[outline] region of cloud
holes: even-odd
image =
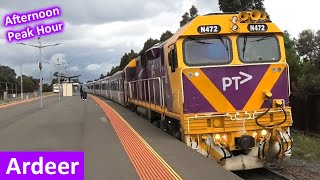
[[[92,64],[88,65],[85,69],[85,70],[94,71],[95,71],[101,68],[101,65],[99,64]]]
[[[168,30],[175,32],[179,27],[179,22],[183,13],[188,10],[195,1],[168,1],[170,0],[156,1],[139,0],[135,1],[123,0],[114,1],[96,0],[88,2],[83,0],[53,1],[44,1],[40,3],[33,0],[24,0],[24,2],[7,1],[3,2],[0,11],[0,16],[13,11],[24,12],[56,5],[61,7],[63,14],[61,18],[65,23],[65,31],[60,34],[42,37],[43,45],[61,43],[61,45],[44,49],[42,53],[42,59],[53,64],[44,64],[43,72],[44,76],[50,79],[50,73],[58,71],[56,64],[59,57],[61,63],[60,70],[64,73],[67,71],[74,74],[81,74],[81,80],[85,81],[99,77],[101,73],[106,74],[114,66],[118,65],[122,55],[132,49],[137,52],[141,51],[144,41],[151,37],[159,39],[162,33]],[[0,44],[4,46],[0,49],[0,63],[8,65],[14,68],[18,71],[20,64],[23,64],[23,73],[37,77],[39,76],[39,71],[37,65],[39,51],[35,48],[13,44],[7,44],[4,38],[4,29],[0,30]],[[37,39],[24,42],[30,44],[38,44]],[[1,54],[4,54],[2,59]],[[22,28],[18,26],[17,29]]]
[[[78,66],[77,65],[69,68],[71,71],[79,71],[80,70]]]
[[[62,18],[70,23],[78,25],[83,24],[99,24],[107,22],[120,21],[128,21],[140,19],[144,19],[146,17],[152,17],[156,15],[160,12],[171,12],[176,11],[180,9],[180,5],[183,1],[178,1],[174,3],[169,0],[156,1],[140,0],[131,1],[133,0],[119,0],[115,1],[97,0],[92,1],[82,0],[53,1],[41,1],[41,4],[37,1],[31,0],[24,0],[22,4],[22,2],[7,1],[1,2],[1,6],[5,9],[10,10],[16,10],[25,11],[25,12],[46,7],[55,6],[60,6],[63,14]]]

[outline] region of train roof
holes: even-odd
[[[123,73],[123,71],[118,71],[111,76],[113,76]]]

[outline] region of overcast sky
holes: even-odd
[[[155,1],[143,0],[44,0],[1,0],[0,12],[1,20],[3,20],[4,15],[13,12],[24,12],[54,6],[60,6],[63,12],[63,16],[55,20],[63,20],[65,24],[65,29],[64,33],[42,37],[42,44],[62,43],[61,45],[45,49],[42,57],[43,61],[54,63],[58,57],[68,64],[60,69],[64,70],[67,69],[70,75],[82,74],[81,81],[85,82],[99,77],[100,73],[104,74],[110,70],[112,66],[118,65],[120,59],[125,52],[129,52],[132,49],[137,52],[141,50],[144,42],[150,37],[159,39],[162,33],[168,30],[175,32],[179,27],[179,22],[182,16],[193,4],[198,8],[200,16],[212,12],[219,12],[217,0],[161,0]],[[295,38],[304,29],[309,28],[315,30],[320,30],[320,24],[316,18],[318,16],[318,7],[314,5],[315,1],[311,0],[297,1],[299,0],[265,0],[265,6],[273,21],[279,26],[281,30],[288,30]],[[39,51],[35,48],[19,45],[13,43],[9,44],[5,39],[5,29],[1,25],[0,34],[0,64],[9,66],[15,69],[17,74],[20,73],[20,65],[22,64],[24,74],[39,77],[39,71],[36,64],[39,58]],[[51,80],[51,73],[57,72],[57,68],[51,64],[43,64],[44,80],[47,82]],[[23,41],[30,44],[37,44],[36,39]],[[19,26],[14,29],[24,28],[24,26]]]

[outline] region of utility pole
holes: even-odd
[[[60,63],[59,57],[57,60],[58,63],[56,64],[58,67],[58,78],[59,92],[59,102],[61,99],[61,81],[60,83],[61,76],[60,69],[60,65],[63,65],[61,64]]]
[[[60,57],[59,59],[58,57],[57,62],[56,64],[52,63],[50,63],[58,66],[58,79],[59,93],[59,102],[61,99],[61,89],[62,91],[61,82],[61,77],[60,66],[64,64],[70,64],[68,63],[60,63]]]
[[[11,92],[13,97],[13,91],[14,90],[13,85],[15,84],[11,83]]]
[[[57,43],[55,44],[42,46],[44,45],[41,44],[40,37],[38,37],[38,41],[39,45],[38,46],[36,45],[30,45],[23,43],[18,43],[18,44],[34,47],[39,49],[39,61],[38,65],[40,72],[40,108],[43,108],[42,90],[43,86],[42,71],[42,61],[41,52],[42,48],[46,48],[47,47],[61,45]]]
[[[42,46],[41,45],[40,37],[38,37],[39,47],[39,61],[40,77],[40,108],[43,108],[43,104],[42,93],[42,88],[43,84],[42,80],[43,82],[42,75],[42,63],[41,59],[42,61],[41,54],[42,47],[41,49]]]
[[[65,68],[65,91],[66,89],[65,93],[67,97],[68,89],[68,75],[66,65]]]
[[[6,99],[7,101],[9,97],[8,94],[8,83],[6,81]]]
[[[16,96],[15,94],[16,98],[18,97],[17,90],[17,83],[15,83],[15,92]]]
[[[23,100],[23,81],[22,68],[22,63],[20,67],[21,77],[21,81],[20,79],[21,85],[21,100]]]

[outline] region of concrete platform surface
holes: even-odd
[[[85,179],[89,180],[120,179],[181,179],[227,179],[240,179],[239,177],[223,168],[214,161],[203,156],[176,139],[154,126],[145,119],[139,116],[125,108],[115,103],[102,98],[100,103],[96,100],[89,97],[87,101],[82,101],[79,96],[65,97],[59,102],[57,96],[43,98],[44,107],[40,109],[39,100],[23,103],[18,105],[0,108],[0,151],[85,151]],[[152,172],[153,176],[148,175],[147,171]],[[176,177],[172,172],[177,173]],[[113,113],[114,109],[117,113]]]

